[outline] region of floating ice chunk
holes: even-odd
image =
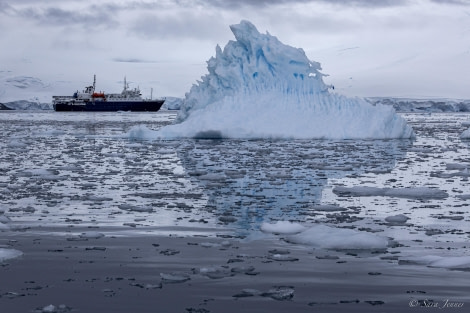
[[[387,189],[385,192],[385,196],[405,198],[433,199],[443,199],[448,197],[448,195],[445,191],[433,188],[421,187],[417,187],[415,188],[397,188]]]
[[[460,135],[461,140],[462,139],[470,139],[470,128],[466,130]]]
[[[333,189],[333,193],[334,193],[340,196],[354,196],[358,197],[365,196],[384,196],[385,194],[385,190],[381,188],[376,187],[360,186],[350,187],[346,187],[338,186]]]
[[[309,208],[315,211],[331,212],[338,211],[344,211],[348,210],[337,205],[315,205]]]
[[[7,223],[11,222],[11,219],[8,217],[2,214],[2,212],[0,212],[0,223],[6,224]]]
[[[388,245],[388,239],[377,235],[365,232],[348,229],[336,228],[323,225],[316,225],[298,234],[287,237],[288,242],[309,245],[318,248],[337,250],[355,250],[386,249]]]
[[[0,262],[2,262],[9,259],[16,258],[24,254],[20,251],[15,249],[10,249],[0,248]]]
[[[122,204],[118,206],[121,210],[139,212],[143,212],[150,213],[154,211],[155,210],[151,207],[145,206],[137,206],[126,204]]]
[[[333,189],[334,193],[340,196],[354,196],[358,197],[365,196],[383,196],[404,198],[419,199],[443,199],[448,197],[447,192],[436,188],[420,187],[398,188],[383,188],[363,186],[348,187],[338,186]]]
[[[234,276],[236,273],[224,267],[216,266],[212,266],[210,267],[206,267],[200,268],[199,273],[202,275],[212,279],[218,279],[227,277]]]
[[[160,273],[160,277],[162,278],[163,282],[170,283],[181,283],[190,280],[190,276],[186,273]]]
[[[391,107],[379,104],[374,106],[363,99],[356,98],[352,99],[327,91],[331,87],[324,83],[320,64],[307,58],[304,50],[285,45],[272,35],[259,33],[255,26],[246,20],[239,24],[230,26],[236,40],[230,42],[222,49],[216,46],[216,56],[208,60],[208,72],[186,95],[175,124],[164,127],[155,134],[149,134],[147,129],[142,127],[133,129],[132,136],[140,138],[183,138],[312,138],[351,139],[358,138],[409,138],[413,136],[412,128]]]
[[[400,259],[400,264],[405,265],[425,265],[429,267],[444,268],[453,269],[470,270],[470,256],[464,256],[444,257],[440,256],[428,255],[429,256],[415,257],[411,257],[401,260]]]
[[[452,163],[447,163],[446,165],[446,169],[449,170],[464,170],[470,167],[470,164]]]
[[[470,200],[470,194],[465,194],[461,195],[457,195],[457,197],[463,200]]]
[[[391,224],[399,225],[407,223],[406,222],[410,218],[402,214],[398,214],[400,215],[389,216],[385,218],[385,221]]]
[[[266,297],[270,297],[276,300],[280,301],[291,300],[294,296],[294,294],[295,290],[293,286],[278,286],[274,288],[262,293],[261,296]]]
[[[225,174],[223,173],[211,173],[203,175],[202,175],[198,177],[200,180],[219,181],[222,181],[226,179],[227,178]]]
[[[42,308],[42,312],[45,313],[56,313],[57,311],[57,310],[56,306],[55,306],[51,304],[49,305],[48,305]]]
[[[290,261],[290,262],[294,261],[298,261],[300,259],[290,256],[291,255],[281,254],[273,254],[268,257],[271,259],[277,261]]]
[[[15,148],[23,149],[21,148],[26,148],[28,145],[26,143],[13,139],[6,145],[10,148],[17,149]]]
[[[307,229],[306,228],[300,224],[292,222],[286,221],[278,221],[275,223],[271,224],[266,222],[262,223],[260,229],[264,232],[282,234],[293,234],[301,232]]]
[[[89,231],[91,232],[85,232],[79,235],[80,238],[93,239],[98,239],[104,237],[105,235],[99,232],[93,231]]]

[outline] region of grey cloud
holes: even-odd
[[[318,3],[332,5],[336,5],[348,7],[354,7],[377,8],[384,7],[399,6],[407,4],[410,0],[259,0],[255,1],[251,0],[206,0],[205,2],[209,3],[214,6],[218,7],[235,8],[242,6],[256,6],[260,7],[265,6],[282,4],[303,3]],[[460,0],[453,0],[458,1]]]
[[[226,24],[216,16],[211,13],[202,13],[199,15],[186,15],[170,16],[166,15],[164,16],[149,14],[145,16],[142,16],[131,25],[129,30],[133,33],[149,39],[157,38],[160,39],[170,39],[174,37],[180,38],[201,39],[212,39],[226,33],[228,28]]]
[[[81,10],[70,10],[52,6],[49,3],[47,6],[43,3],[33,6],[18,6],[18,3],[11,5],[7,3],[0,3],[0,14],[3,14],[14,17],[24,18],[30,21],[34,21],[43,25],[49,25],[70,26],[77,25],[87,27],[106,26],[108,27],[116,25],[117,23],[112,14],[104,10],[93,10],[89,9]],[[29,1],[23,1],[23,3],[29,4]]]
[[[442,4],[458,5],[469,6],[470,6],[470,1],[468,0],[431,0],[431,2]]]

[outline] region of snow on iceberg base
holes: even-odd
[[[208,59],[208,73],[187,93],[175,124],[163,128],[153,137],[168,138],[291,138],[307,139],[314,138],[323,139],[375,139],[410,138],[414,135],[411,127],[392,108],[381,105],[374,106],[363,99],[346,97],[327,91],[331,87],[324,83],[320,64],[308,59],[304,51],[281,43],[277,38],[268,34],[260,34],[254,25],[247,21],[243,21],[239,24],[230,26],[237,41],[229,41],[223,50],[217,45],[216,56]]]
[[[285,139],[380,139],[409,138],[413,137],[413,132],[404,119],[397,115],[392,108],[383,106],[374,107],[360,99],[349,99],[343,96],[332,94],[319,95],[311,94],[303,95],[301,100],[297,95],[282,94],[275,92],[256,94],[228,97],[213,103],[204,110],[196,110],[183,122],[167,126],[158,132],[158,137],[170,139],[175,138],[231,138],[254,139],[268,138]]]

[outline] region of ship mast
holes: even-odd
[[[96,81],[96,74],[94,74],[93,89],[93,93],[95,91]]]

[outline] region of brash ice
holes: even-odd
[[[413,136],[413,130],[392,108],[380,105],[374,106],[359,98],[348,98],[328,90],[332,87],[324,83],[320,63],[309,60],[303,50],[286,45],[268,33],[262,35],[251,22],[241,20],[241,23],[230,27],[236,39],[227,43],[223,50],[217,45],[215,57],[211,57],[207,63],[208,73],[197,82],[186,95],[183,105],[174,124],[163,128],[154,136],[162,138],[321,138],[332,139],[368,139],[409,138]]]

